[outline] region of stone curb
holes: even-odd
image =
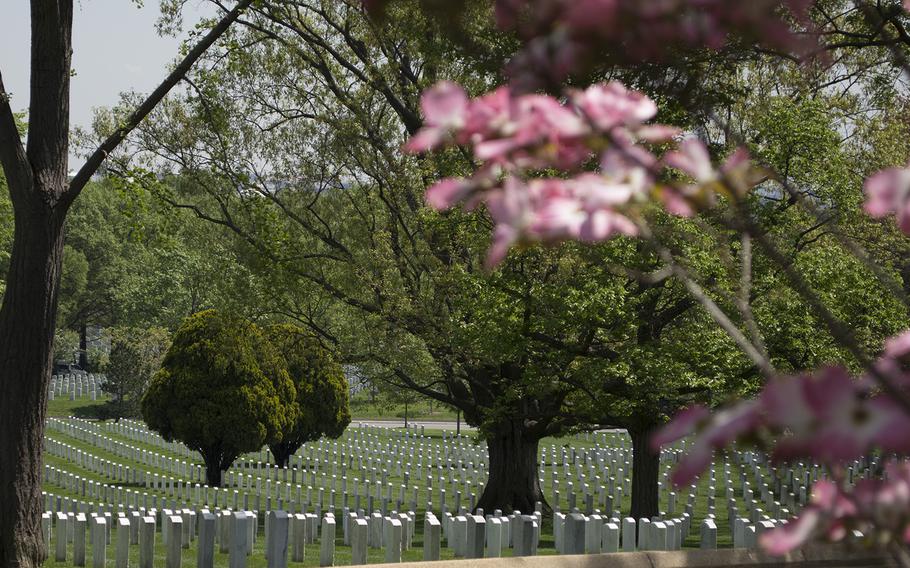
[[[755,550],[737,549],[694,551],[648,552],[632,552],[590,555],[570,555],[435,561],[431,563],[413,562],[394,564],[375,564],[370,567],[425,568],[465,568],[469,567],[488,568],[700,568],[724,567],[729,568],[747,567],[756,568],[783,566],[823,568],[863,568],[898,566],[875,551],[853,550],[837,546],[810,547],[783,557],[773,557]]]

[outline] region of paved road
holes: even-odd
[[[423,426],[427,429],[456,431],[457,423],[454,421],[436,421],[408,420],[409,427],[417,426],[418,427]],[[389,428],[404,428],[404,419],[380,420],[363,420],[353,419],[350,425],[355,426],[359,424]],[[461,433],[472,432],[476,429],[461,421]]]
[[[453,421],[439,421],[409,420],[409,426],[417,425],[417,427],[423,426],[427,429],[456,431],[457,422]],[[351,423],[352,427],[361,424],[389,428],[404,428],[404,419],[380,420],[360,420],[354,419]],[[476,429],[461,421],[461,433],[473,433]],[[615,433],[624,432],[622,429],[604,429],[597,432],[611,432]]]

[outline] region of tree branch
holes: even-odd
[[[689,293],[708,313],[712,318],[743,351],[762,373],[766,377],[772,377],[775,372],[771,363],[734,324],[725,313],[690,276],[685,268],[676,262],[671,251],[657,240],[648,226],[638,223],[642,237],[649,242],[663,262],[672,270],[674,275],[681,281]]]
[[[29,115],[29,129],[26,146],[26,151],[36,185],[50,194],[42,196],[48,204],[54,205],[65,191],[68,153],[71,57],[72,0],[31,0],[31,64]]]
[[[65,197],[70,200],[74,199],[107,157],[126,137],[161,101],[168,93],[186,74],[207,49],[225,33],[230,26],[254,0],[240,0],[234,8],[229,12],[202,38],[146,100],[141,104],[123,124],[102,143],[88,159],[70,183]]]
[[[31,167],[21,139],[9,101],[10,97],[5,88],[0,73],[0,164],[7,179],[10,192],[21,190],[31,185]]]

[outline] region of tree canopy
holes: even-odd
[[[112,415],[117,418],[139,416],[141,400],[153,376],[158,370],[171,340],[166,329],[154,328],[115,328],[109,331],[111,344],[109,356],[102,367],[106,377],[102,389],[113,396],[112,407]]]
[[[288,373],[296,389],[299,418],[283,431],[281,439],[269,445],[277,465],[287,467],[290,456],[304,443],[324,437],[337,438],[343,434],[351,420],[349,405],[349,387],[341,367],[313,335],[302,328],[291,324],[276,324],[265,327],[264,332],[267,338],[285,359]]]
[[[285,361],[256,325],[242,318],[208,309],[186,318],[177,331],[158,372],[154,376],[141,402],[142,416],[150,428],[158,432],[167,440],[179,440],[202,455],[206,465],[208,484],[220,487],[221,475],[241,453],[260,449],[263,445],[281,440],[284,432],[297,420],[299,411],[293,382],[288,374]]]

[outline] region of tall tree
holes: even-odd
[[[24,144],[10,104],[10,98],[0,74],[0,159],[14,213],[14,235],[0,317],[0,453],[5,456],[0,462],[0,566],[38,567],[46,556],[40,523],[41,496],[42,447],[63,250],[64,223],[70,206],[106,158],[189,70],[198,58],[218,39],[253,1],[242,0],[193,46],[160,86],[99,146],[71,180],[68,176],[70,79],[71,75],[73,0],[31,0],[31,58],[28,136]]]
[[[286,361],[288,373],[296,389],[296,400],[300,410],[299,416],[282,433],[281,439],[268,444],[278,466],[287,467],[291,456],[305,443],[324,437],[337,438],[342,435],[351,421],[348,384],[341,367],[312,334],[297,326],[289,324],[279,324],[265,327],[264,334]]]
[[[307,325],[375,379],[415,391],[462,411],[467,421],[482,428],[492,467],[479,507],[532,510],[536,501],[547,502],[540,490],[536,464],[538,444],[542,437],[605,425],[632,427],[641,462],[637,470],[636,512],[656,512],[657,455],[645,449],[646,434],[695,389],[725,389],[723,376],[743,377],[742,360],[733,355],[701,375],[682,371],[667,379],[668,369],[687,367],[697,349],[681,340],[674,349],[655,349],[677,327],[704,329],[704,320],[653,255],[624,241],[589,250],[573,247],[519,254],[492,276],[483,271],[482,254],[488,243],[488,218],[475,222],[463,215],[438,216],[421,207],[423,185],[439,173],[470,166],[456,154],[415,162],[396,151],[404,135],[419,125],[418,94],[425,81],[444,73],[467,77],[482,87],[498,78],[482,71],[484,62],[458,58],[421,34],[427,23],[402,10],[392,30],[379,31],[363,15],[358,2],[267,2],[247,17],[232,39],[248,48],[216,54],[211,71],[194,74],[185,100],[163,107],[137,138],[142,147],[170,160],[161,170],[179,172],[182,183],[157,189],[163,198],[233,232],[247,248],[247,261],[280,291],[274,309]],[[590,392],[611,393],[628,404],[589,404]],[[732,352],[721,335],[695,347]],[[647,352],[678,360],[647,366]],[[228,123],[227,116],[257,117],[242,123]],[[655,396],[646,400],[635,393],[646,387]],[[631,265],[629,272],[604,268]]]
[[[491,473],[478,506],[529,510],[542,497],[535,462],[541,437],[604,425],[629,428],[635,447],[632,512],[637,516],[656,515],[658,456],[648,448],[647,435],[671,413],[695,397],[715,399],[728,391],[753,389],[758,374],[648,248],[623,240],[595,247],[574,246],[514,252],[492,275],[481,268],[491,223],[488,215],[435,214],[421,207],[422,190],[432,179],[470,167],[456,151],[416,160],[401,157],[397,148],[417,123],[419,88],[442,77],[457,78],[481,90],[499,79],[464,52],[425,38],[424,31],[435,26],[408,8],[392,9],[382,30],[364,18],[357,2],[314,2],[265,2],[248,16],[233,37],[246,50],[219,52],[205,72],[194,74],[187,97],[158,114],[138,138],[141,146],[170,163],[149,166],[181,173],[182,186],[158,187],[162,198],[232,232],[247,248],[247,262],[276,288],[271,308],[308,326],[374,379],[388,381],[462,410],[468,422],[479,426],[488,446]],[[716,302],[759,308],[758,322],[737,322],[760,337],[785,327],[799,334],[814,325],[812,312],[792,295],[763,258],[753,259],[748,244],[733,238],[708,216],[693,222],[668,220],[653,212],[658,239],[685,263]],[[611,70],[653,86],[657,97],[709,101],[735,98],[739,92],[728,85],[738,66],[723,56],[682,62],[680,67]],[[801,246],[808,266],[831,267],[867,282],[869,274],[843,260],[843,251],[822,240],[817,247]],[[808,352],[790,361],[791,368],[837,353],[824,336],[809,343]],[[705,126],[671,104],[667,120],[695,129]],[[781,225],[778,238],[788,239],[803,231],[805,218],[796,217]],[[772,357],[789,358],[788,341],[771,342]],[[872,343],[892,321],[887,326],[867,325]],[[869,308],[881,298],[880,289],[870,284]],[[767,214],[775,211],[771,194],[761,205]],[[835,270],[819,270],[818,277],[836,280]],[[256,117],[242,123],[228,123],[227,116]],[[811,148],[819,139],[806,137],[797,141]],[[837,302],[840,285],[832,285],[831,300]]]

